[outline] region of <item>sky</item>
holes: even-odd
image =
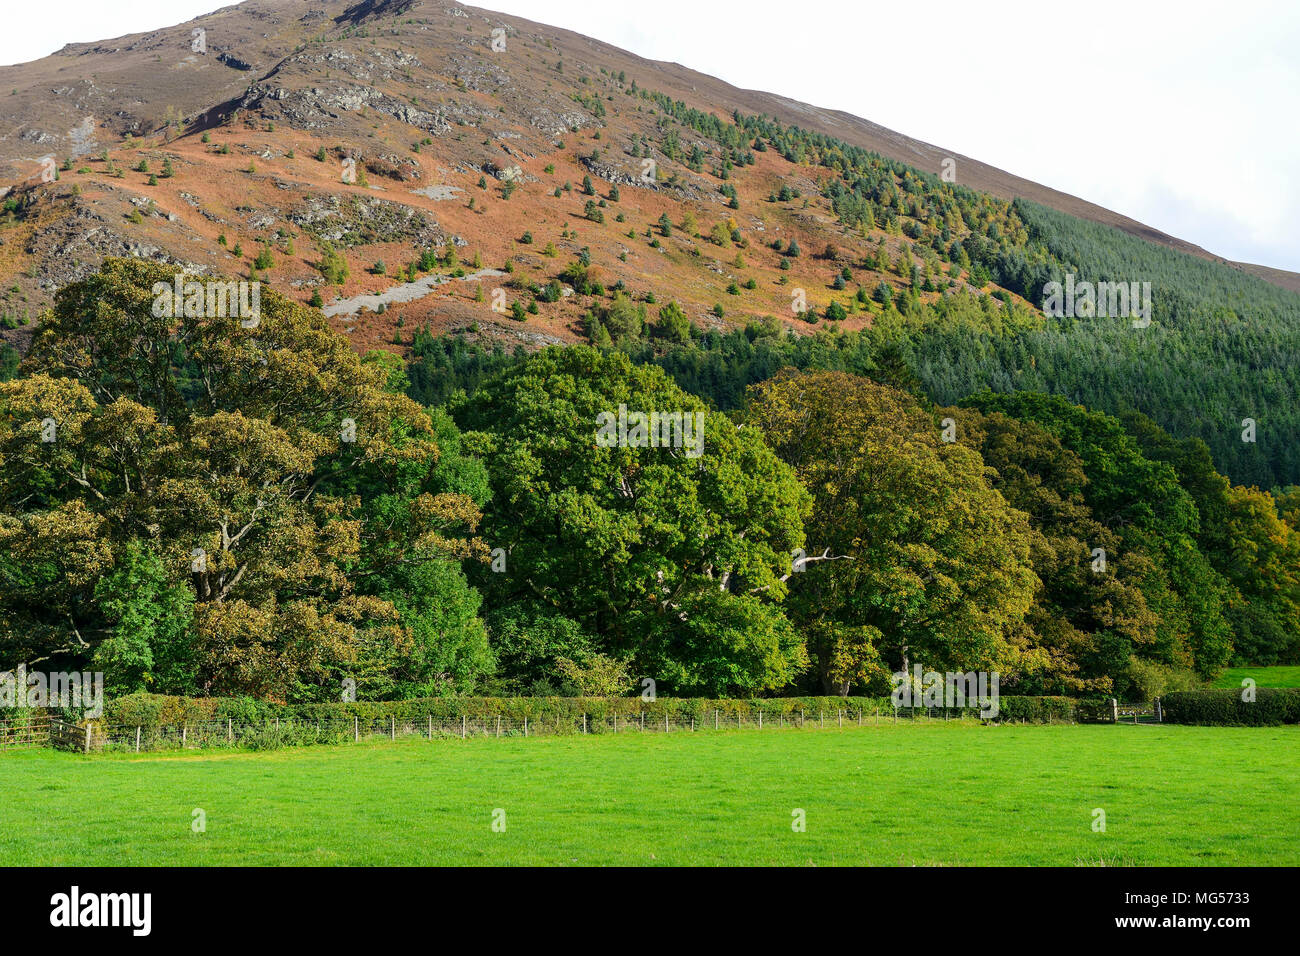
[[[596,3],[591,0],[490,0],[487,7],[583,33],[652,59],[673,61],[733,83],[852,113],[899,132],[1097,203],[1231,259],[1300,271],[1300,83],[1300,3],[1295,0],[1091,0],[1082,6],[1017,0],[894,2],[863,0],[751,0]],[[0,64],[42,58],[68,42],[102,40],[182,22],[222,6],[220,0],[133,0],[128,4],[106,4],[99,0],[61,0],[54,9],[31,1],[9,3],[0,43]]]

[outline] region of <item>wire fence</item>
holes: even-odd
[[[824,730],[921,720],[982,721],[967,709],[915,708],[866,711],[845,710],[772,714],[757,710],[747,713],[716,710],[694,715],[617,714],[537,717],[487,716],[379,718],[339,717],[314,720],[290,719],[243,723],[228,719],[161,725],[106,724],[94,721],[78,724],[55,717],[32,718],[26,721],[0,722],[0,747],[43,746],[87,752],[148,752],[219,748],[267,749],[318,744],[339,744],[418,737],[431,741],[461,738],[546,737],[588,734],[657,733],[661,734],[770,729]]]

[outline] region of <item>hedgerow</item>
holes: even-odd
[[[1261,688],[1252,690],[1251,699],[1243,699],[1244,692],[1237,689],[1212,689],[1171,693],[1162,698],[1163,720],[1168,723],[1207,725],[1263,726],[1300,723],[1300,688]]]
[[[228,719],[237,724],[255,724],[276,721],[318,721],[356,718],[363,721],[392,718],[403,721],[491,718],[578,721],[585,715],[593,722],[616,715],[627,718],[694,720],[702,724],[713,723],[715,711],[720,723],[735,720],[737,714],[754,721],[761,712],[764,722],[837,720],[842,711],[846,720],[894,719],[894,705],[889,697],[802,697],[751,699],[670,698],[532,697],[491,698],[485,697],[422,698],[397,701],[281,704],[244,697],[193,698],[135,693],[107,702],[103,717],[104,724],[151,727]],[[1076,702],[1066,697],[1031,697],[1001,696],[996,721],[1067,722],[1076,719]],[[979,707],[947,708],[948,715],[980,716]],[[928,712],[925,707],[903,708],[899,714],[905,717]],[[941,707],[928,711],[937,717],[946,713]]]

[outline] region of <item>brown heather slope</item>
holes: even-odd
[[[852,116],[729,85],[675,64],[655,63],[574,33],[441,0],[373,0],[363,3],[250,0],[174,27],[66,49],[37,62],[1,69],[0,136],[0,189],[19,205],[0,225],[0,317],[34,318],[60,285],[91,272],[107,254],[160,258],[196,271],[248,276],[258,249],[268,248],[274,264],[257,277],[303,302],[318,291],[330,313],[339,299],[387,291],[405,281],[393,276],[428,249],[456,249],[461,263],[436,269],[449,279],[420,298],[333,319],[360,347],[405,347],[414,328],[457,329],[529,347],[578,337],[589,297],[567,293],[519,321],[492,309],[495,294],[522,304],[586,249],[597,281],[608,288],[619,282],[638,299],[678,300],[695,324],[728,324],[770,314],[806,331],[790,307],[797,289],[816,311],[882,281],[901,287],[907,267],[878,269],[880,243],[893,265],[909,244],[896,232],[848,233],[817,191],[825,170],[792,164],[768,150],[730,176],[740,209],[729,209],[716,172],[722,152],[702,136],[675,124],[685,150],[700,144],[708,158],[697,172],[661,155],[656,104],[631,93],[632,84],[726,118],[735,108],[821,131],[934,173],[948,153]],[[1209,254],[1105,210],[956,155],[960,182],[1002,197],[1022,196],[1198,254]],[[330,247],[344,255],[351,273],[342,284],[325,284],[318,266]],[[647,185],[631,146],[640,137],[654,145],[659,181]],[[769,242],[796,238],[804,253],[784,267]],[[55,182],[40,182],[41,158],[71,162]],[[801,194],[787,203],[766,200],[784,184]],[[847,291],[834,291],[832,281],[846,267],[852,277]],[[585,217],[587,200],[604,203],[599,223]],[[870,309],[849,315],[845,329],[870,322]],[[668,238],[653,226],[665,213],[675,227]],[[29,326],[0,333],[21,346]],[[491,49],[496,28],[504,29],[505,50]],[[1264,269],[1278,285],[1300,277]],[[203,29],[204,52],[192,50],[194,29]],[[582,196],[583,177],[590,175],[597,195]],[[349,159],[359,175],[346,183]]]

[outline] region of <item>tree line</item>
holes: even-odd
[[[336,699],[347,680],[364,700],[449,694],[620,693],[649,676],[663,695],[881,694],[891,672],[914,662],[939,670],[1000,670],[1005,693],[1143,696],[1207,679],[1230,661],[1294,662],[1300,630],[1300,496],[1229,483],[1199,439],[1174,437],[1143,415],[1112,416],[1039,391],[979,392],[939,405],[910,373],[896,330],[793,338],[763,323],[733,333],[627,342],[627,348],[550,348],[528,356],[425,337],[409,366],[386,352],[358,356],[316,311],[264,291],[260,320],[153,317],[152,289],[172,281],[168,266],[110,259],[98,274],[62,289],[17,376],[0,389],[0,666],[103,669],[111,692],[149,691],[301,701]],[[703,454],[669,443],[597,443],[597,421],[621,408],[701,416]],[[972,296],[961,313],[973,325],[1007,320],[1009,304]]]

